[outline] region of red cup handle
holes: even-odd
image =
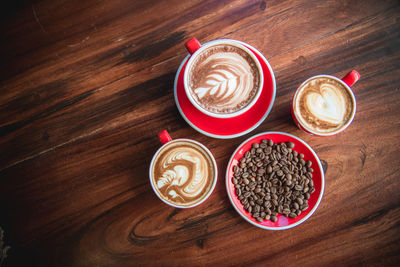
[[[158,135],[159,139],[162,144],[164,144],[170,141],[172,141],[172,139],[168,132],[165,130],[161,131]]]
[[[201,46],[200,42],[194,37],[192,38],[185,43],[185,46],[187,50],[191,55],[197,51]]]
[[[350,87],[356,83],[360,78],[360,74],[355,70],[351,70],[346,76],[342,78],[343,83],[344,82]]]

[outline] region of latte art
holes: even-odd
[[[200,101],[206,97],[213,97],[216,109],[230,106],[235,107],[239,105],[243,98],[248,98],[252,91],[253,87],[253,78],[250,73],[251,73],[249,63],[235,53],[226,53],[221,55],[215,54],[209,57],[203,64],[210,64],[211,67],[208,74],[202,82],[197,85],[200,87],[195,87],[194,91]]]
[[[345,86],[336,80],[329,77],[319,77],[309,81],[300,88],[296,96],[294,110],[300,123],[307,129],[319,133],[328,133],[338,131],[348,123],[352,118],[355,106],[350,93]]]
[[[342,95],[338,93],[336,89],[332,84],[326,83],[320,83],[320,93],[312,92],[306,96],[306,106],[310,112],[321,120],[322,120],[333,125],[337,125],[341,124],[344,118],[345,112],[345,101]],[[311,84],[314,85],[315,81]]]
[[[203,149],[195,144],[187,142],[181,143],[179,141],[173,143],[160,152],[159,156],[154,164],[153,171],[153,185],[162,197],[173,204],[185,206],[198,202],[209,192],[214,180],[214,171],[212,161]]]
[[[213,113],[225,114],[235,112],[249,105],[256,96],[260,86],[260,78],[259,71],[255,62],[245,51],[237,47],[226,44],[222,44],[206,48],[195,60],[190,71],[189,82],[192,97],[201,107]]]

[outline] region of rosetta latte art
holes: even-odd
[[[159,165],[161,168],[161,175],[156,182],[156,186],[163,195],[177,203],[185,203],[190,202],[200,197],[209,183],[209,169],[207,161],[198,151],[186,148],[176,148],[166,155]]]
[[[251,73],[249,69],[248,62],[242,59],[233,53],[224,53],[222,58],[221,56],[214,60],[212,55],[209,61],[215,60],[215,64],[212,65],[209,73],[201,86],[197,87],[194,91],[197,95],[199,99],[201,99],[208,95],[210,96],[214,96],[215,102],[217,102],[221,105],[238,105],[242,99],[249,95],[253,88],[253,78],[251,77]]]
[[[200,56],[194,64],[192,72],[191,70],[190,86],[193,98],[200,106],[209,111],[215,113],[231,113],[239,110],[250,104],[256,96],[260,82],[259,71],[253,59],[238,47],[216,46],[204,51],[204,55]]]

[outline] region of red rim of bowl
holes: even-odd
[[[322,165],[316,153],[306,142],[295,136],[287,133],[279,132],[266,132],[255,135],[249,138],[239,145],[232,155],[229,161],[226,172],[226,189],[231,203],[235,209],[245,220],[254,225],[261,228],[271,230],[283,230],[292,228],[306,221],[315,211],[321,202],[324,190],[325,180]],[[312,179],[314,183],[315,191],[311,196],[308,202],[309,208],[293,219],[284,216],[280,214],[277,215],[277,222],[273,222],[269,220],[265,220],[261,222],[256,221],[248,212],[244,210],[243,206],[236,195],[232,180],[233,172],[233,166],[237,165],[240,158],[251,148],[251,144],[255,142],[261,142],[262,139],[270,139],[274,141],[274,143],[287,142],[292,141],[295,145],[294,150],[304,154],[304,159],[312,161],[312,167],[314,170]]]

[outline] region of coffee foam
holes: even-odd
[[[189,85],[192,97],[201,107],[213,113],[222,114],[227,114],[235,112],[242,109],[251,103],[259,90],[260,80],[260,74],[254,59],[245,51],[235,46],[227,44],[219,44],[208,48],[202,51],[200,55],[196,57],[191,66],[189,78]]]
[[[152,169],[153,185],[161,197],[171,204],[182,206],[191,206],[201,201],[211,189],[213,185],[215,177],[214,165],[212,160],[203,148],[196,144],[188,141],[173,141],[162,149],[155,160]]]
[[[342,128],[351,119],[354,106],[354,104],[349,92],[345,86],[334,79],[327,77],[318,77],[309,81],[299,89],[295,102],[295,111],[300,122],[306,129],[321,133],[327,133],[334,132]]]

